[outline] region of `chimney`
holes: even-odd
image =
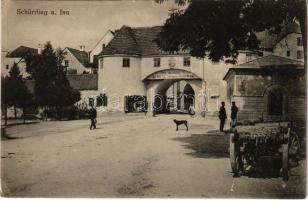
[[[80,45],[80,51],[85,51],[85,46],[84,45]]]
[[[38,54],[41,54],[42,50],[42,46],[39,42],[38,47]]]

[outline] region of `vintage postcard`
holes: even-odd
[[[1,195],[5,197],[152,198],[306,198],[306,160],[307,74],[307,5],[305,0],[203,0],[159,0],[85,1],[1,0]]]

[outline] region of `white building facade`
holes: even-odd
[[[105,94],[108,98],[107,110],[112,111],[130,111],[127,107],[129,103],[127,102],[129,97],[144,97],[148,111],[152,111],[153,107],[166,106],[167,90],[176,83],[185,81],[193,90],[193,106],[196,112],[201,113],[210,112],[217,112],[220,102],[226,98],[226,88],[225,83],[222,79],[230,66],[223,62],[215,63],[207,59],[201,59],[192,57],[187,53],[183,52],[175,54],[171,54],[161,51],[153,40],[161,29],[161,27],[151,27],[133,28],[125,26],[116,31],[114,37],[106,47],[102,53],[98,58],[99,62],[98,77],[98,89],[100,93]],[[239,55],[239,62],[246,62],[246,53]]]
[[[139,102],[142,97],[146,103],[139,103],[146,104],[148,111],[160,105],[164,107],[168,102],[167,92],[176,83],[180,81],[185,82],[192,88],[194,97],[194,110],[200,113],[214,113],[218,111],[221,101],[227,101],[227,84],[223,79],[229,68],[235,66],[223,62],[215,63],[207,59],[199,59],[191,56],[187,53],[181,52],[175,54],[171,54],[160,50],[154,40],[162,27],[149,27],[133,28],[124,26],[115,31],[113,37],[103,51],[98,57],[99,64],[98,71],[98,92],[106,95],[108,99],[107,110],[112,111],[131,111],[131,102],[130,98],[134,97],[136,100],[133,104]],[[249,51],[241,51],[238,57],[237,64],[245,63],[272,54],[286,57],[297,60],[303,60],[303,56],[298,54],[303,51],[301,36],[298,32],[299,26],[294,22],[293,28],[287,27],[281,34],[272,36],[264,35],[260,38],[261,42],[262,51],[255,52]],[[282,45],[283,41],[287,46]]]

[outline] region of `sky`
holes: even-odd
[[[114,1],[29,1],[1,0],[2,37],[1,42],[2,51],[11,51],[22,45],[30,47],[37,48],[39,44],[43,44],[50,40],[54,48],[61,47],[61,48],[70,47],[78,49],[80,45],[84,45],[87,51],[91,50],[104,34],[109,30],[119,29],[121,26],[126,25],[133,27],[138,27],[162,25],[169,15],[169,10],[177,7],[172,0],[159,4],[152,0],[136,0]],[[30,9],[48,12],[47,16],[39,14],[35,15],[23,14],[17,11],[22,11]],[[69,15],[60,15],[60,9],[64,11],[69,11]],[[52,10],[58,15],[50,15]]]

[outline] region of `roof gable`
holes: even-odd
[[[9,54],[5,57],[14,58],[20,58],[24,57],[27,53],[36,54],[38,54],[38,50],[36,49],[24,46],[19,46],[19,47],[12,51],[13,52],[7,53]]]
[[[89,63],[89,57],[87,52],[83,51],[82,51],[68,47],[66,47],[73,55],[81,64],[84,64]]]

